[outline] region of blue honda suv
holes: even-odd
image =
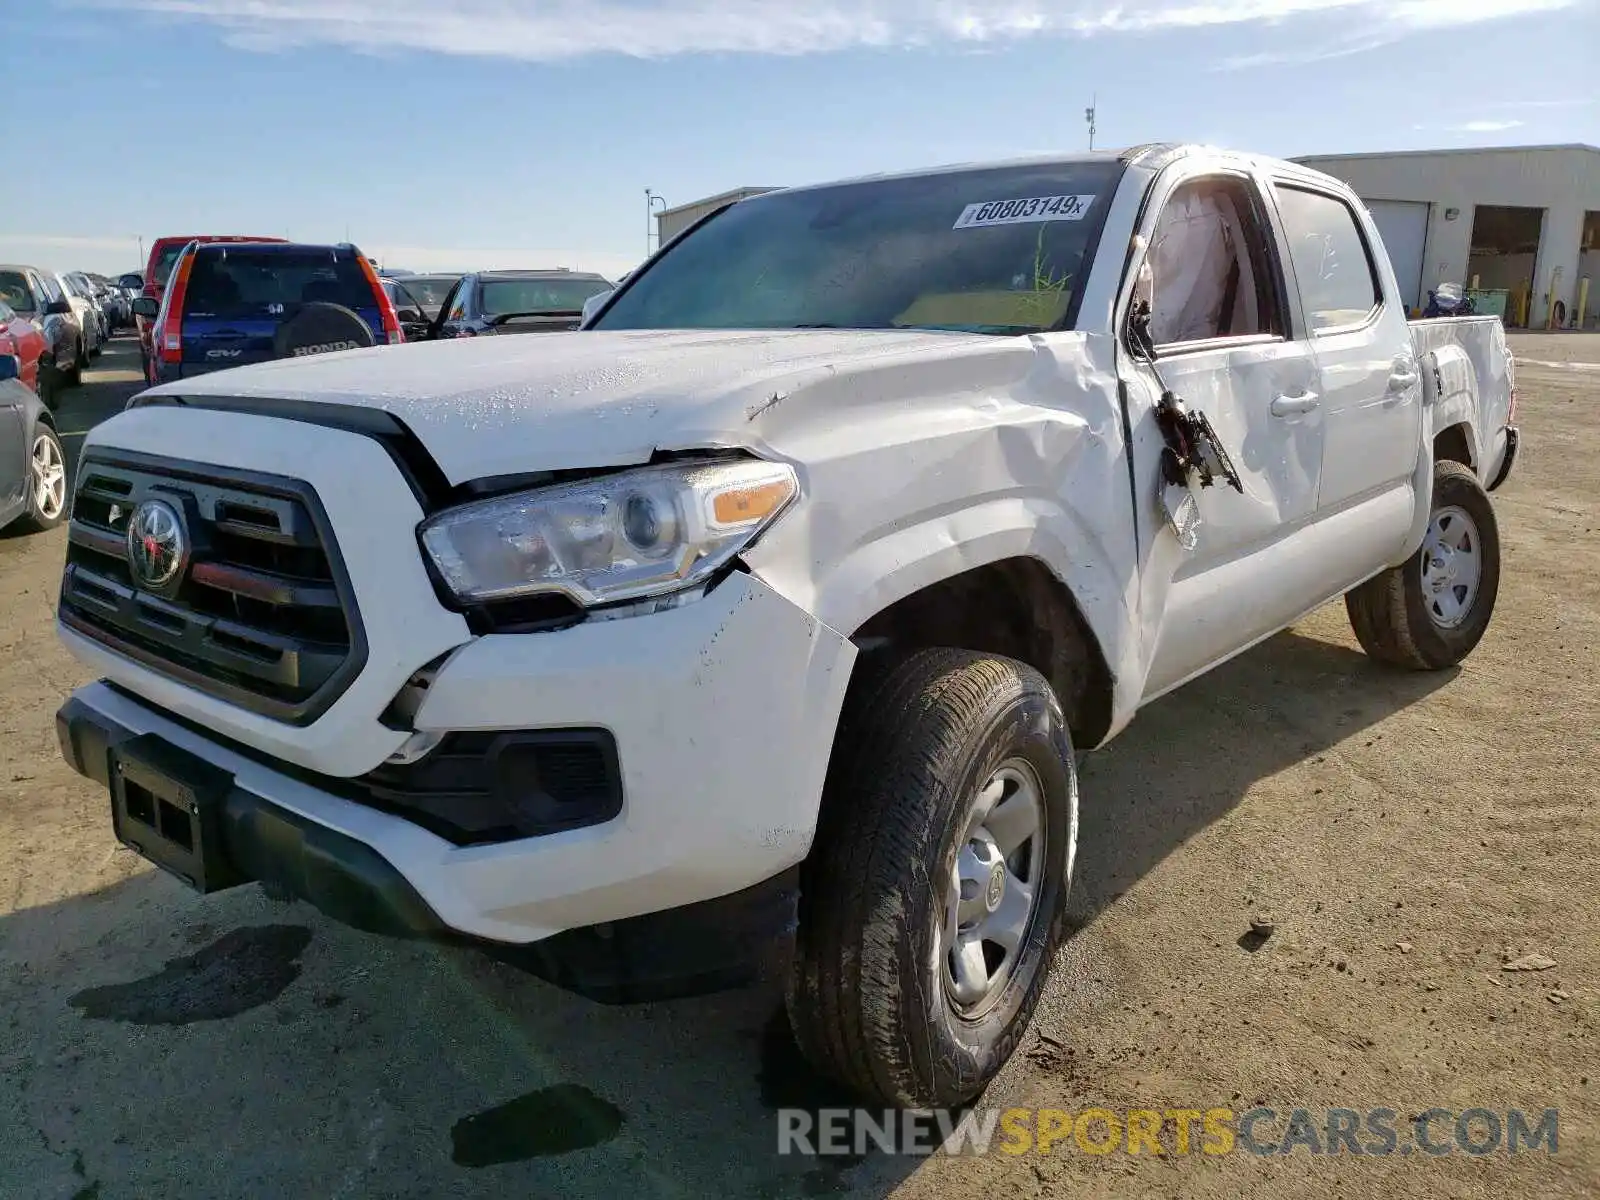
[[[135,311],[154,322],[148,381],[155,384],[256,362],[404,341],[395,308],[370,261],[353,244],[319,245],[296,243],[189,243],[179,255],[160,303],[147,297],[136,301]]]

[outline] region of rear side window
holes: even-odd
[[[202,249],[196,254],[185,297],[185,315],[197,317],[277,317],[290,315],[305,303],[324,302],[368,310],[376,305],[375,292],[353,253],[327,250],[285,251]]]
[[[1285,231],[1308,322],[1313,333],[1354,325],[1363,322],[1381,301],[1381,291],[1365,239],[1349,205],[1333,196],[1278,184],[1276,191]]]
[[[163,247],[153,267],[153,280],[157,285],[164,286],[167,282],[173,268],[187,243],[178,242],[169,244]]]

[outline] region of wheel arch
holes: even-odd
[[[1454,461],[1477,472],[1478,466],[1476,434],[1471,422],[1459,421],[1437,431],[1433,440],[1433,457],[1435,461]]]
[[[1012,555],[961,570],[911,591],[869,616],[851,635],[867,660],[879,653],[900,653],[928,647],[950,647],[1014,658],[1036,668],[1050,683],[1059,698],[1075,744],[1082,750],[1100,744],[1111,730],[1115,710],[1113,669],[1083,604],[1068,585],[1039,556]]]

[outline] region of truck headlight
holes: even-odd
[[[633,470],[576,483],[551,486],[470,503],[443,512],[421,525],[420,540],[447,587],[463,602],[476,604],[543,593],[564,593],[584,606],[657,596],[702,582],[749,544],[799,494],[796,474],[789,465],[744,458],[685,461]]]

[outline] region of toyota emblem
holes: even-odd
[[[182,519],[177,509],[165,501],[152,499],[140,503],[134,510],[127,527],[127,549],[130,574],[135,585],[145,589],[161,589],[178,577],[185,566],[189,555],[188,539]]]

